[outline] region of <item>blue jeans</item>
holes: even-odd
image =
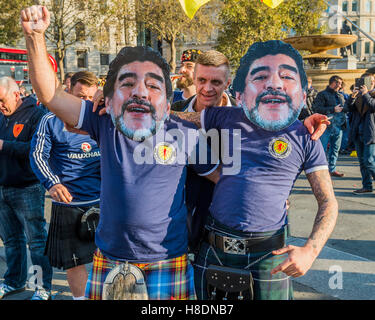
[[[336,164],[341,144],[343,132],[339,127],[334,126],[330,125],[325,131],[321,137],[321,142],[326,153],[328,164],[329,171],[332,172],[336,170]],[[329,149],[327,153],[327,148],[329,142]]]
[[[372,179],[375,179],[375,144],[371,144],[367,145],[363,142],[363,138],[361,136],[354,140],[355,146],[359,163],[362,180],[362,184],[364,189],[372,190]]]
[[[36,287],[42,287],[47,290],[51,290],[52,275],[53,271],[49,263],[48,258],[44,253],[47,237],[47,233],[44,227],[46,223],[44,217],[44,199],[45,189],[39,184],[35,184],[24,188],[4,187],[0,186],[0,236],[4,244],[7,264],[7,270],[4,276],[4,283],[13,287],[17,288],[25,286],[28,272],[27,265],[26,239],[29,249],[32,262],[34,266],[36,283]]]

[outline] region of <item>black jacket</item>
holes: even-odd
[[[46,112],[36,105],[36,100],[28,96],[11,116],[5,116],[0,112],[0,139],[4,140],[2,150],[0,150],[0,186],[11,187],[25,187],[39,182],[32,170],[29,161],[30,143],[33,135],[41,118]]]
[[[215,184],[206,178],[197,175],[192,168],[188,167],[187,170],[187,176],[185,185],[186,203],[188,210],[187,227],[188,225],[188,239],[189,251],[196,253],[199,248],[199,244],[202,239],[207,218],[209,214],[209,208],[212,200]],[[171,108],[173,111],[184,112],[195,95],[188,99],[174,102]],[[232,105],[236,105],[235,99],[228,95]]]
[[[362,96],[360,95],[355,98],[354,99],[350,96],[346,103],[346,105],[352,114],[350,130],[349,135],[349,139],[353,141],[359,138],[360,132],[360,126],[362,122],[362,128],[363,142],[366,144],[375,144],[375,90]]]
[[[301,121],[310,116],[314,113],[312,106],[315,99],[318,93],[317,90],[312,87],[310,87],[307,91],[306,102],[306,106],[303,108],[302,109],[300,114],[298,118]]]
[[[171,109],[172,111],[181,112],[185,111],[188,107],[188,106],[191,101],[195,96],[194,94],[193,96],[185,100],[176,101],[176,102],[172,104]],[[236,106],[236,100],[228,94],[229,99],[232,105],[232,106]]]
[[[346,129],[346,117],[345,112],[349,112],[345,107],[345,101],[344,96],[340,93],[335,91],[328,86],[325,90],[319,92],[313,102],[313,109],[314,113],[318,113],[334,117],[330,121],[332,126],[336,126],[341,128],[342,130]],[[339,100],[339,104],[345,109],[339,113],[335,113],[334,107],[338,105]]]

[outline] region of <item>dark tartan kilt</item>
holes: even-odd
[[[288,258],[288,254],[278,255],[271,255],[252,265],[249,270],[252,274],[254,282],[254,300],[293,300],[293,289],[292,278],[281,272],[271,275],[270,271]],[[206,277],[206,269],[210,264],[217,265],[221,265],[215,255],[220,259],[224,266],[240,269],[244,269],[249,264],[261,258],[269,252],[260,252],[247,255],[237,255],[225,253],[219,249],[215,249],[205,242],[202,242],[199,253],[194,264],[194,273],[195,287],[198,300],[208,300],[208,287]]]
[[[65,270],[81,265],[93,262],[93,255],[96,248],[95,241],[86,241],[80,240],[77,234],[77,227],[80,222],[81,217],[83,213],[93,206],[77,207],[71,207],[52,203],[51,218],[45,252],[49,259],[51,266],[57,268]]]
[[[196,293],[199,300],[207,300],[209,297],[209,289],[212,292],[207,283],[206,276],[206,270],[209,265],[221,265],[220,261],[224,266],[239,269],[243,269],[252,264],[248,269],[251,273],[254,281],[254,300],[293,300],[293,289],[292,278],[281,272],[271,275],[271,270],[283,262],[288,258],[288,254],[276,255],[272,255],[272,250],[279,249],[283,246],[270,248],[268,251],[260,252],[252,252],[248,254],[233,254],[225,253],[218,248],[214,248],[205,241],[202,242],[194,263],[194,276]],[[233,229],[221,224],[209,216],[207,224],[223,232],[246,238],[251,236]],[[284,233],[284,237],[285,243],[287,238],[285,228],[275,231],[257,233],[253,236],[258,238],[263,237],[269,238],[277,234]]]

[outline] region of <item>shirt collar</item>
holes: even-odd
[[[195,112],[194,107],[193,109],[196,99],[196,94],[191,100],[186,110],[186,112]],[[224,96],[225,94],[227,101],[226,107],[227,105],[227,107],[231,107],[232,106],[231,101],[229,97],[225,91],[223,94]]]

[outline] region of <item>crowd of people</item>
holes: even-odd
[[[29,248],[33,265],[40,267],[42,277],[36,284],[33,300],[51,300],[52,267],[65,269],[74,300],[127,299],[277,299],[293,299],[292,278],[304,275],[310,268],[335,226],[338,210],[330,176],[342,176],[335,168],[339,146],[346,119],[345,111],[352,112],[349,139],[355,143],[363,179],[362,193],[371,191],[373,174],[367,163],[371,151],[372,113],[374,78],[372,88],[355,88],[346,102],[341,94],[342,78],[331,78],[327,90],[316,94],[306,76],[301,55],[290,45],[278,40],[253,43],[243,57],[232,81],[228,58],[219,51],[190,49],[182,53],[177,89],[173,91],[168,64],[158,52],[148,47],[124,47],[111,63],[102,91],[98,89],[98,80],[93,73],[85,71],[69,75],[64,85],[59,82],[46,56],[45,31],[49,24],[49,12],[44,6],[33,6],[21,11],[21,21],[29,57],[29,73],[39,104],[33,96],[23,97],[15,81],[7,76],[0,79],[0,235],[5,247],[7,270],[0,288],[0,298],[24,290],[27,281],[26,242]],[[286,245],[288,198],[294,182],[304,170],[319,207],[311,233],[303,247]],[[48,234],[45,230],[44,204],[46,189],[53,200]],[[85,265],[92,262],[91,272],[87,274]]]
[[[365,73],[360,78],[364,84],[359,86],[352,84],[350,88],[351,94],[344,92],[345,84],[343,79],[338,75],[331,76],[325,89],[319,92],[312,87],[312,78],[309,78],[309,84],[307,94],[306,106],[301,113],[299,119],[302,120],[307,116],[316,113],[328,115],[331,123],[320,139],[322,143],[327,156],[328,163],[331,176],[342,178],[345,174],[336,170],[336,164],[339,154],[351,154],[355,151],[358,158],[362,182],[362,188],[353,191],[354,194],[358,194],[371,193],[373,189],[372,182],[375,177],[375,155],[373,145],[375,141],[375,125],[373,113],[375,109],[375,78],[373,74]]]

